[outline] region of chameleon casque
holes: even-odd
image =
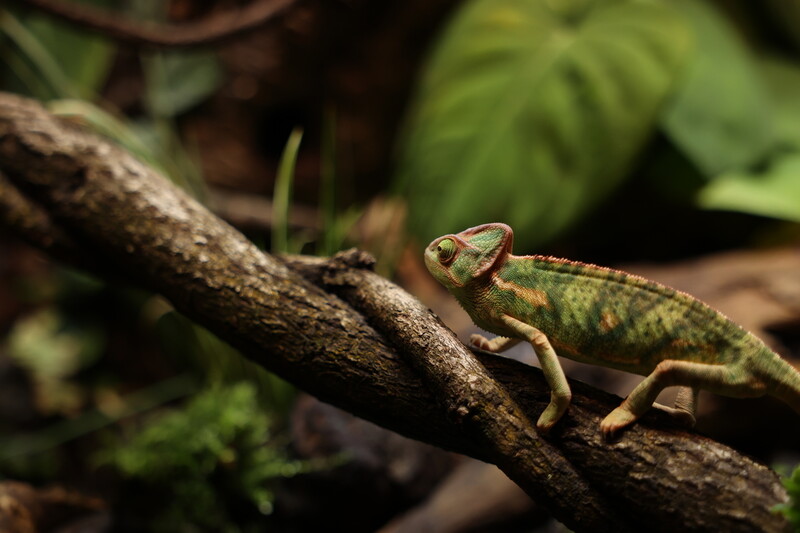
[[[434,239],[423,255],[429,272],[452,293],[478,326],[499,336],[492,340],[473,334],[471,343],[482,349],[500,353],[523,340],[532,343],[551,391],[551,400],[536,424],[540,431],[548,431],[562,416],[571,402],[571,392],[556,354],[579,361],[647,376],[601,423],[601,430],[607,438],[645,413],[665,387],[682,385],[674,408],[664,408],[692,426],[698,389],[734,397],[755,397],[769,394],[784,401],[800,414],[800,372],[769,349],[762,341],[710,307],[687,294],[637,276],[602,267],[552,257],[512,255],[513,229],[502,223],[490,223]]]

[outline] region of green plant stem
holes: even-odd
[[[285,147],[280,161],[273,194],[274,216],[272,227],[272,253],[287,253],[289,245],[288,230],[288,214],[291,198],[295,167],[298,153],[303,134],[302,128],[297,127],[291,133]]]

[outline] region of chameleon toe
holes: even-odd
[[[470,344],[480,349],[485,350],[490,350],[490,342],[487,338],[482,335],[478,334],[472,334],[470,337]]]
[[[603,419],[600,425],[600,428],[605,438],[610,440],[621,429],[635,421],[636,417],[629,411],[621,407],[618,407]]]

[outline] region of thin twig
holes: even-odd
[[[275,20],[300,0],[255,0],[242,8],[215,14],[201,20],[179,24],[162,24],[128,19],[110,11],[66,0],[14,0],[19,4],[33,8],[81,27],[95,31],[116,40],[139,46],[162,47],[189,47],[214,44],[232,38],[261,27]]]

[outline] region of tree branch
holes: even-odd
[[[371,267],[371,257],[364,253],[353,250],[337,255],[332,262],[311,258],[295,258],[289,263],[321,285],[332,288],[359,312],[396,347],[402,347],[404,357],[430,388],[438,405],[446,411],[450,419],[463,428],[471,440],[483,450],[488,460],[497,465],[540,503],[551,509],[555,504],[569,507],[577,523],[600,522],[606,525],[602,530],[619,531],[625,528],[627,520],[620,521],[621,513],[611,514],[613,508],[595,487],[591,486],[555,446],[540,437],[520,407],[457,338],[416,299],[399,287],[363,267]],[[556,473],[561,483],[544,482]]]
[[[215,44],[261,27],[275,20],[298,0],[255,0],[240,9],[223,12],[198,21],[180,24],[162,24],[128,19],[115,13],[67,0],[16,0],[19,4],[37,9],[42,12],[59,18],[81,27],[96,31],[115,40],[140,46],[163,47],[185,47]]]
[[[478,352],[474,358],[433,315],[398,287],[353,263],[353,255],[330,261],[306,258],[279,260],[263,253],[237,232],[121,149],[50,116],[36,103],[11,95],[0,95],[0,172],[0,222],[36,243],[50,232],[67,258],[82,254],[125,275],[132,282],[163,293],[180,310],[241,350],[246,356],[324,400],[402,434],[496,464],[571,529],[583,531],[655,530],[783,531],[784,519],[769,512],[772,506],[788,499],[774,472],[720,444],[691,433],[670,428],[659,412],[648,416],[613,443],[604,442],[598,429],[599,420],[620,402],[618,398],[573,381],[573,406],[545,440],[529,424],[549,401],[549,391],[540,371],[511,360]]]

